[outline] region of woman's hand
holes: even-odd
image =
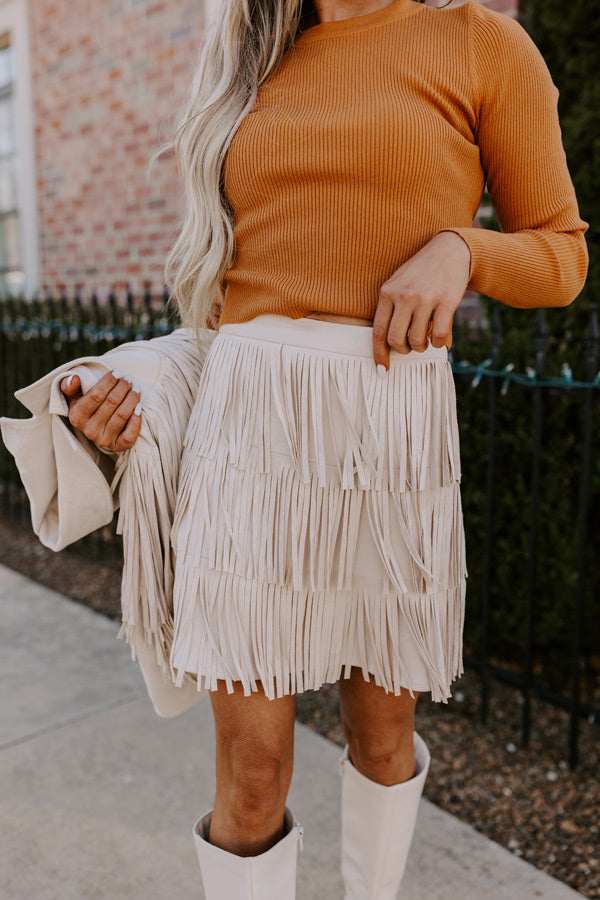
[[[99,447],[113,451],[123,451],[129,449],[135,443],[141,428],[141,411],[140,394],[133,389],[130,381],[115,371],[105,374],[91,389],[82,394],[80,379],[76,374],[61,381],[61,389],[69,404],[68,418],[71,424]]]
[[[462,300],[468,283],[470,264],[470,249],[464,240],[453,232],[440,232],[419,251],[399,268],[382,286],[373,322],[373,339],[375,363],[388,369],[390,348],[406,354],[412,350],[421,352],[427,348],[427,335],[429,324],[432,319],[431,343],[435,347],[443,347],[451,328],[453,315]]]

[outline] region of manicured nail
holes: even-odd
[[[378,363],[377,368],[377,373],[380,378],[384,378],[386,376],[387,372],[387,371],[384,365]]]
[[[131,385],[133,385],[133,380],[130,376],[126,375],[123,375],[122,378]]]
[[[136,406],[134,412],[135,415],[140,416],[142,412],[142,405],[140,401]]]
[[[70,389],[72,381],[74,377],[74,376],[72,373],[66,380],[66,388],[69,389]]]
[[[121,373],[117,370],[113,370],[111,374],[117,379],[123,378],[122,373]]]

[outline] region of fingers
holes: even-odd
[[[84,432],[88,438],[92,440],[100,446],[112,450],[116,449],[116,443],[132,417],[139,402],[139,394],[131,388],[119,402],[116,398],[120,398],[123,390],[120,385],[113,391],[109,393],[104,403],[90,419]]]
[[[382,301],[379,303],[373,325],[375,362],[378,363],[382,354],[379,349],[385,340],[386,355],[385,364],[389,368],[389,353],[390,349],[405,355],[411,351],[424,352],[429,345],[428,333],[431,324],[432,328],[431,342],[433,346],[439,348],[444,346],[451,330],[454,308],[441,301],[436,304],[423,298],[396,295],[395,299],[391,293],[386,299],[383,307],[385,315],[378,316]],[[380,330],[375,334],[376,324],[379,319]],[[383,333],[384,323],[387,323],[387,332]]]
[[[92,417],[98,414],[95,420],[95,426],[101,431],[113,412],[120,404],[131,387],[130,382],[119,377],[120,373],[109,372],[104,375],[91,389],[85,392],[81,398],[70,410],[69,419],[74,426],[85,432],[85,428]]]
[[[135,442],[141,427],[141,408],[139,391],[133,389],[130,380],[124,377],[118,372],[114,371],[106,374],[88,391],[70,405],[69,421],[89,439],[102,448],[119,451],[127,449]]]
[[[60,385],[62,393],[69,399],[81,394],[81,383],[78,375],[73,374],[62,380]]]
[[[108,393],[103,403],[89,419],[84,430],[85,435],[100,446],[112,450],[117,450],[116,442],[129,423],[140,400],[140,394],[131,388],[126,381],[124,384],[119,383],[113,390]],[[141,415],[137,415],[141,425]]]
[[[386,293],[383,286],[380,292],[380,299],[376,309],[372,328],[374,359],[377,366],[383,366],[386,371],[389,367],[389,353],[390,349],[387,342],[388,329],[394,310],[394,305],[392,300]]]
[[[470,250],[464,240],[453,231],[439,233],[396,270],[381,287],[374,321],[377,325],[377,332],[374,336],[375,361],[389,365],[389,349],[408,354],[412,349],[421,352],[426,349],[429,323],[432,327],[432,345],[439,348],[445,344],[451,330],[453,314],[461,302],[469,282],[470,270]]]
[[[423,306],[417,307],[412,316],[407,337],[408,344],[410,349],[418,352],[422,352],[427,349],[428,343],[427,333],[430,320],[431,318],[429,306]]]
[[[116,438],[112,446],[108,448],[120,452],[129,449],[135,442],[140,433],[142,420],[141,407],[141,403],[138,401],[125,427]],[[131,393],[135,396],[139,396],[133,390]]]
[[[389,326],[387,340],[390,347],[396,351],[405,354],[410,352],[411,348],[408,339],[408,333],[415,308],[417,305],[417,299],[397,293],[392,283],[388,289],[393,300],[394,304],[394,311]],[[384,285],[382,290],[387,286]]]
[[[433,316],[431,340],[433,347],[440,348],[445,345],[447,339],[451,332],[454,313],[453,309],[444,305],[440,305],[436,309]]]
[[[110,374],[112,373],[108,373],[102,377],[92,389],[87,391],[75,404],[70,404],[69,419],[74,426],[80,430],[84,431],[88,420],[98,407],[110,389],[117,383],[117,379]],[[71,387],[68,383],[69,379],[65,379],[64,384],[68,391]]]

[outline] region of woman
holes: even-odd
[[[208,900],[294,898],[297,844],[302,830],[285,804],[292,773],[295,693],[339,680],[340,709],[347,745],[342,762],[342,870],[347,900],[394,898],[402,878],[430,755],[414,729],[415,704],[421,690],[444,702],[460,672],[466,571],[459,489],[460,473],[454,390],[447,356],[454,313],[468,287],[512,306],[563,306],[580,292],[588,266],[584,232],[562,146],[556,110],[557,92],[539,53],[519,24],[474,2],[442,11],[408,0],[314,0],[314,7],[295,0],[228,0],[205,46],[175,144],[188,205],[182,231],[167,261],[166,274],[186,325],[219,327],[205,364],[185,443],[172,541],[175,558],[173,677],[180,684],[187,672],[210,692],[217,737],[217,785],[214,809],[197,820],[193,831]],[[77,379],[65,387],[72,423],[105,449],[127,450],[140,432],[139,396],[124,379],[107,374],[90,394],[79,395]],[[471,227],[486,181],[503,232]]]

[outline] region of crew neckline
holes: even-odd
[[[370,13],[341,20],[322,22],[308,28],[300,34],[294,43],[301,44],[316,40],[362,31],[374,26],[409,17],[427,7],[423,4],[410,0],[409,4],[404,0],[393,0],[393,2],[382,8]]]

